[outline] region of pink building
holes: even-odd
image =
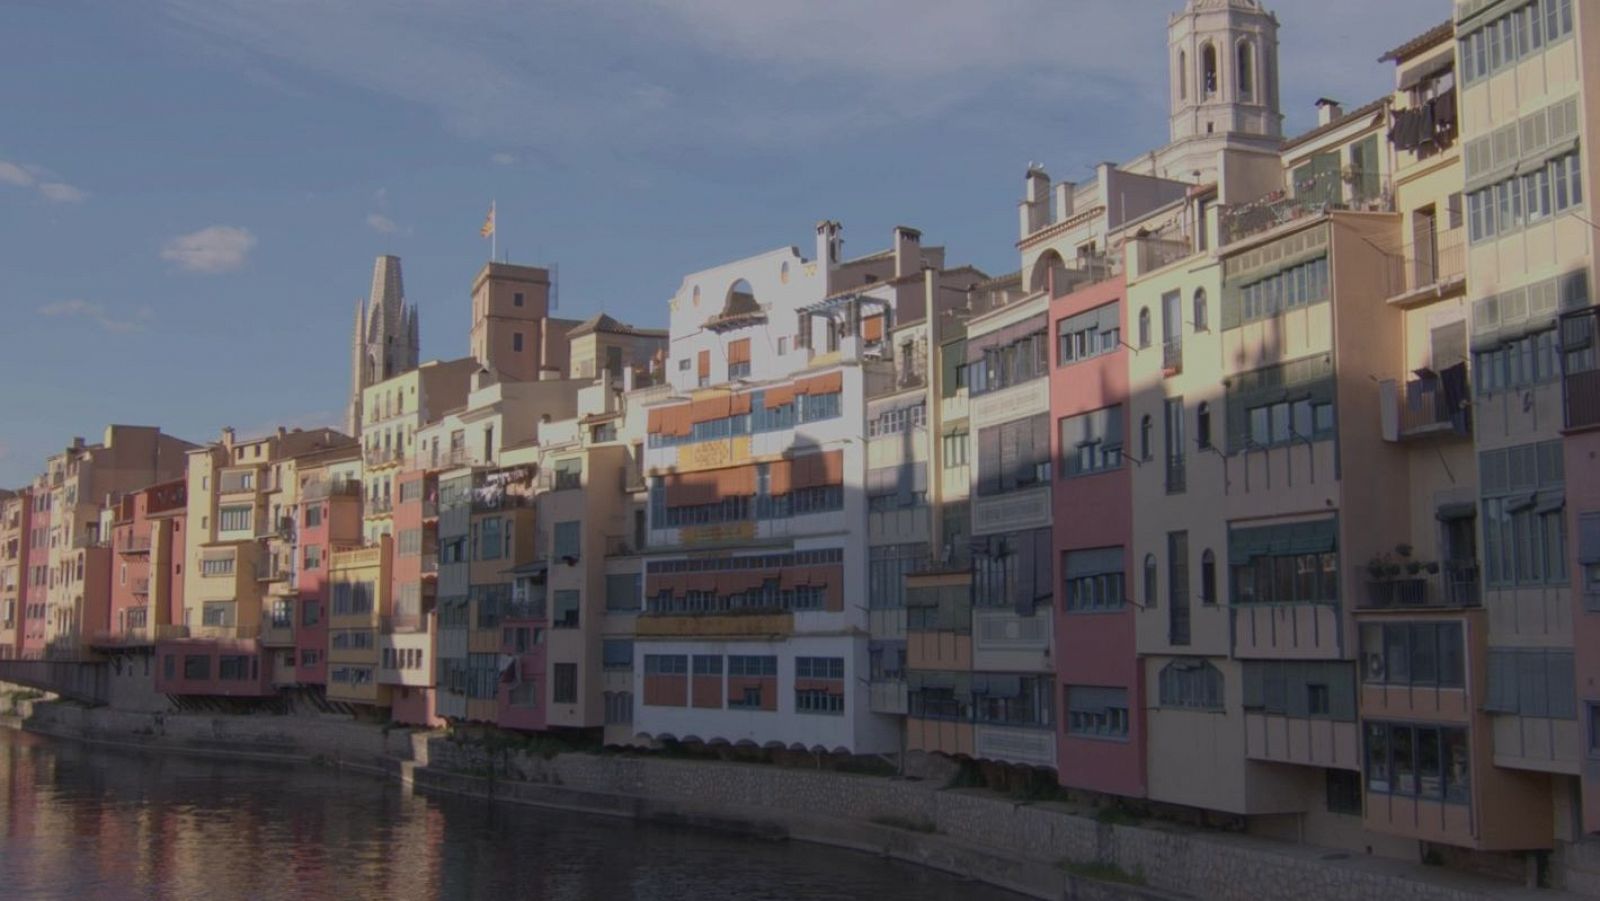
[[[362,486],[360,479],[343,475],[338,465],[303,473],[297,540],[295,616],[293,626],[295,654],[294,683],[302,685],[326,686],[327,681],[328,624],[328,566],[333,549],[354,546],[361,544]]]
[[[545,696],[547,652],[543,637],[549,624],[546,603],[547,560],[539,560],[516,567],[512,572],[515,578],[511,602],[502,619],[502,658],[514,660],[515,672],[503,672],[497,693],[498,723],[501,727],[525,730],[543,730],[547,723],[545,704],[536,702]]]
[[[40,659],[44,657],[47,640],[47,593],[51,576],[49,561],[50,538],[53,522],[53,493],[50,489],[49,476],[42,476],[36,482],[32,491],[26,495],[30,501],[31,517],[28,533],[24,540],[27,544],[27,569],[23,579],[22,609],[18,656],[25,659]]]
[[[1089,283],[1058,269],[1051,280],[1050,312],[1054,342],[1050,392],[1057,474],[1052,491],[1054,546],[1060,564],[1055,625],[1056,670],[1063,707],[1057,723],[1058,779],[1063,785],[1125,796],[1145,795],[1142,677],[1136,650],[1133,610],[1129,603],[1132,515],[1130,473],[1122,452],[1127,440],[1128,365],[1121,336],[1127,332],[1126,283],[1120,271],[1099,273],[1105,279]]]
[[[392,525],[397,541],[391,569],[392,613],[383,619],[378,640],[381,653],[378,683],[390,686],[390,716],[396,722],[427,727],[443,724],[436,712],[432,618],[437,577],[437,477],[424,470],[410,470],[395,476],[397,500],[393,506]]]
[[[182,611],[184,543],[184,525],[187,499],[186,482],[180,478],[128,494],[119,501],[111,538],[113,555],[110,602],[105,628],[96,633],[92,642],[101,649],[152,645],[163,627],[173,622],[173,611]]]

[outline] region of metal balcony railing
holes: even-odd
[[[119,553],[128,554],[146,554],[150,552],[152,543],[149,536],[130,536],[117,543],[116,549]]]
[[[1366,590],[1358,599],[1358,607],[1369,609],[1478,607],[1482,599],[1480,570],[1476,561],[1449,561],[1432,566],[1437,572],[1429,572],[1427,564],[1414,573],[1407,569],[1395,574],[1373,572],[1363,569],[1359,574]]]
[[[130,586],[131,593],[137,596],[145,596],[149,595],[150,581],[149,577],[131,579]]]
[[[1458,435],[1467,436],[1471,434],[1471,418],[1470,395],[1466,379],[1462,377],[1460,386],[1451,387],[1438,375],[1406,381],[1400,408],[1400,430],[1403,435],[1425,432],[1451,431]]]
[[[1230,244],[1296,220],[1317,216],[1334,210],[1355,210],[1381,212],[1394,212],[1394,194],[1390,179],[1360,173],[1322,173],[1304,184],[1292,186],[1292,190],[1277,190],[1251,202],[1224,207],[1219,213],[1219,228],[1223,245]]]
[[[1175,374],[1182,371],[1183,355],[1183,341],[1180,335],[1163,339],[1163,370],[1168,374]]]

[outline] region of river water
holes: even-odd
[[[412,795],[393,781],[302,767],[109,750],[0,728],[0,898],[347,899],[631,899],[713,901],[720,899],[855,899],[922,901],[1012,899],[1016,896],[898,862],[796,842],[777,843],[464,798]]]

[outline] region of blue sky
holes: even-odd
[[[665,303],[685,273],[777,246],[811,246],[811,224],[824,217],[844,222],[847,254],[878,250],[898,222],[994,274],[1015,269],[1015,208],[1026,163],[1042,161],[1055,178],[1085,178],[1096,161],[1124,159],[1166,140],[1165,17],[1180,0],[607,0],[133,0],[9,0],[0,20],[0,386],[0,486],[20,484],[74,434],[96,439],[108,421],[158,425],[189,440],[210,440],[224,424],[255,433],[276,425],[338,424],[346,397],[352,302],[367,291],[374,254],[403,256],[408,298],[421,307],[424,359],[465,354],[469,280],[488,252],[477,231],[491,198],[499,200],[501,246],[515,262],[560,262],[562,316],[604,311],[645,326],[665,323]],[[1393,83],[1380,53],[1449,16],[1447,0],[1278,0],[1286,132],[1308,128],[1319,95],[1359,105]]]

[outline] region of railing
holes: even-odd
[[[154,627],[154,636],[155,640],[186,639],[191,637],[189,626],[177,624],[159,624]]]
[[[130,536],[117,544],[116,549],[119,553],[128,554],[146,554],[150,552],[152,543],[149,536]]]
[[[378,498],[367,498],[365,505],[365,512],[369,515],[390,513],[393,508],[393,504],[392,497],[380,497]]]
[[[1432,242],[1407,247],[1402,256],[1405,282],[1391,293],[1397,295],[1447,285],[1464,279],[1466,270],[1466,254],[1465,227],[1459,227],[1440,234]]]
[[[526,619],[543,620],[547,615],[547,605],[543,596],[522,601],[512,601],[506,607],[502,618],[510,619]]]
[[[1186,489],[1186,461],[1184,456],[1180,454],[1166,457],[1166,492],[1171,493],[1180,493]]]
[[[1052,297],[1060,298],[1089,286],[1114,278],[1123,273],[1123,258],[1119,255],[1099,253],[1077,257],[1059,266],[1050,266],[1047,285],[1036,285],[1037,290],[1048,288]]]
[[[473,512],[481,512],[530,507],[534,505],[535,498],[529,495],[499,491],[487,494],[481,494],[476,492],[472,495],[471,508]]]
[[[1400,428],[1402,435],[1450,431],[1461,436],[1471,435],[1470,393],[1466,377],[1462,377],[1458,386],[1446,386],[1444,378],[1436,377],[1413,379],[1406,382],[1400,405]]]
[[[422,632],[425,628],[425,616],[419,612],[402,612],[379,617],[380,634],[400,634]]]
[[[96,532],[88,532],[75,534],[71,545],[75,549],[83,549],[108,546],[109,542],[107,538],[101,536]]]
[[[398,448],[391,447],[387,448],[374,448],[366,450],[364,457],[366,464],[374,466],[400,461],[403,457],[403,451]]]
[[[1133,238],[1129,242],[1128,253],[1134,255],[1139,273],[1148,273],[1188,257],[1193,253],[1188,238],[1160,238],[1151,236]]]
[[[1481,585],[1477,561],[1450,561],[1432,566],[1438,571],[1430,572],[1426,566],[1416,572],[1407,571],[1393,575],[1377,575],[1365,570],[1360,571],[1366,591],[1358,600],[1358,606],[1369,609],[1478,607],[1481,603]]]
[[[145,645],[150,644],[153,640],[150,629],[145,626],[130,625],[120,630],[99,630],[92,634],[90,644],[95,647],[121,647]]]
[[[261,630],[258,625],[202,625],[189,628],[189,637],[202,639],[225,640],[253,640],[260,636]]]
[[[1175,374],[1182,371],[1183,353],[1183,341],[1180,335],[1163,339],[1163,369],[1166,374]]]
[[[630,556],[638,553],[639,549],[632,541],[629,536],[617,535],[608,535],[604,537],[605,556]]]
[[[362,494],[363,486],[361,480],[340,478],[341,479],[321,479],[309,480],[304,486],[302,494],[305,500],[320,500],[335,496],[358,496]]]
[[[1283,190],[1275,191],[1248,203],[1225,207],[1219,213],[1219,228],[1222,244],[1230,244],[1296,220],[1317,216],[1333,210],[1355,210],[1381,212],[1394,212],[1394,197],[1391,183],[1386,179],[1358,179],[1349,183],[1335,183],[1325,177],[1320,183],[1299,186],[1294,196]]]
[[[150,579],[149,577],[131,579],[130,589],[132,594],[139,596],[145,596],[149,595]]]

